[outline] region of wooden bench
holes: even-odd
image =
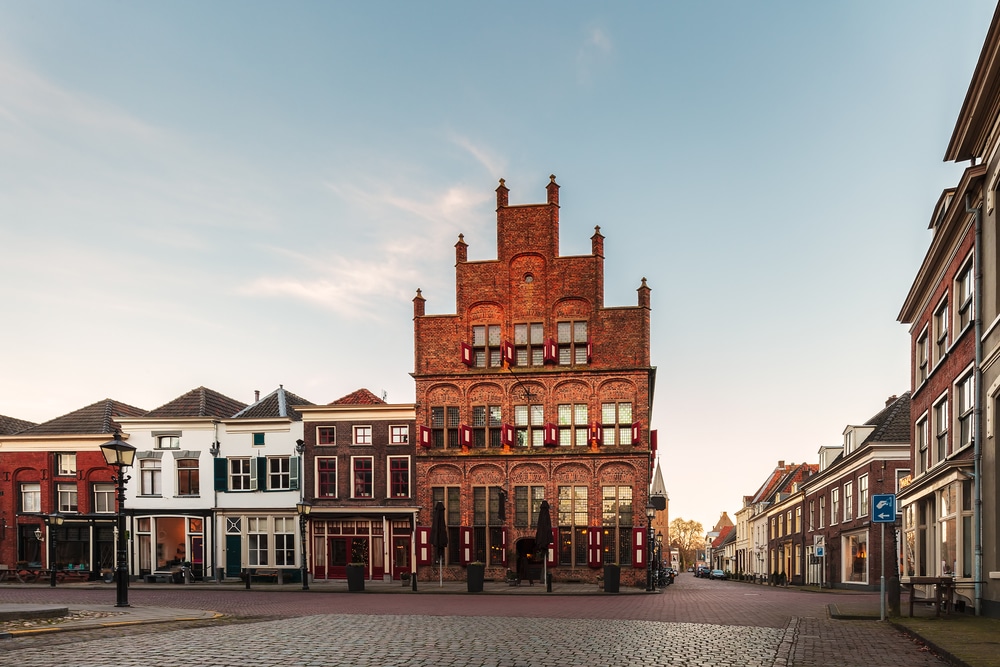
[[[901,582],[902,586],[909,589],[909,616],[913,618],[913,609],[915,593],[915,586],[929,585],[934,587],[934,593],[933,602],[935,606],[935,617],[939,616],[943,608],[946,614],[950,612],[955,584],[954,578],[950,576],[932,577],[926,577],[910,576],[909,581]],[[929,601],[933,598],[927,597],[924,601]]]
[[[269,581],[273,581],[275,583],[282,583],[283,579],[280,569],[256,569],[251,571],[252,578],[259,580],[265,579]]]

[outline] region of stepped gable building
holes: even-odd
[[[417,444],[415,455],[419,511],[417,565],[430,566],[436,557],[429,543],[433,507],[443,502],[449,535],[442,576],[464,580],[463,566],[470,562],[485,562],[488,577],[503,577],[508,569],[535,579],[543,552],[536,557],[535,531],[542,500],[547,500],[556,540],[546,554],[553,579],[595,580],[605,563],[620,563],[622,583],[644,580],[648,556],[646,510],[655,440],[649,431],[655,376],[650,360],[650,290],[643,277],[635,306],[604,306],[604,238],[597,227],[589,255],[562,257],[559,253],[559,186],[551,176],[545,204],[511,205],[503,179],[497,189],[497,259],[470,262],[467,244],[461,234],[456,245],[456,313],[427,315],[421,291],[413,299]],[[420,576],[437,578],[438,568],[425,568]]]
[[[0,539],[0,563],[12,569],[19,563],[37,568],[71,571],[75,577],[97,578],[103,570],[110,570],[114,563],[115,494],[111,468],[107,466],[100,448],[120,427],[119,419],[141,415],[145,410],[110,399],[105,399],[53,419],[0,437],[0,525],[3,529]],[[59,514],[65,522],[61,525],[48,525],[53,514]]]

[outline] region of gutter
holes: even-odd
[[[967,213],[974,214],[975,221],[974,262],[975,271],[974,280],[974,319],[975,341],[973,442],[974,446],[973,512],[974,554],[974,606],[977,617],[982,614],[983,563],[982,528],[982,496],[981,469],[983,428],[982,373],[983,350],[982,339],[983,320],[982,291],[983,287],[982,242],[982,213],[980,207],[972,207],[970,193],[966,192],[965,207]]]

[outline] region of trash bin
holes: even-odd
[[[604,565],[604,589],[605,593],[619,593],[620,581],[620,566],[613,564]]]

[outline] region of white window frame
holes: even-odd
[[[831,504],[830,525],[832,526],[840,523],[840,518],[839,514],[840,510],[840,491],[839,487],[830,488],[831,500]]]
[[[948,396],[946,391],[932,406],[934,434],[934,446],[931,448],[933,465],[935,466],[940,464],[946,460],[948,456],[948,436],[950,425],[949,421]]]
[[[257,487],[256,473],[257,469],[254,457],[230,457],[227,461],[227,488],[229,491],[240,492],[255,491]],[[239,470],[234,470],[234,463],[239,463],[241,468],[246,468]],[[234,482],[235,479],[240,479],[239,489]],[[243,480],[245,480],[247,488],[244,488]]]
[[[968,373],[958,379],[955,384],[955,397],[956,403],[955,416],[956,426],[953,450],[957,451],[972,444],[973,434],[973,416],[975,401],[975,377],[971,369]]]
[[[387,482],[386,493],[386,498],[407,498],[412,497],[413,493],[412,482],[411,457],[407,455],[393,455],[387,456],[386,465],[386,469],[387,473],[386,478]],[[407,494],[397,495],[393,494],[393,472],[392,465],[393,461],[405,461],[406,477]]]
[[[318,456],[314,458],[315,486],[314,491],[316,499],[327,499],[339,497],[339,464],[337,456]],[[332,477],[333,487],[333,495],[326,495],[321,493],[321,488],[320,475],[331,471],[320,471],[320,461],[333,461]]]
[[[934,366],[936,367],[947,355],[948,347],[949,323],[949,319],[948,299],[946,294],[932,313],[932,317],[934,336],[933,342],[934,358]]]
[[[373,499],[375,496],[375,488],[374,483],[375,477],[374,460],[374,456],[352,456],[350,472],[351,478],[351,498],[356,499]],[[362,460],[366,460],[370,462],[370,473],[372,477],[368,484],[370,491],[369,495],[358,495],[357,474],[356,462]]]
[[[255,567],[266,566],[270,564],[269,554],[270,548],[268,517],[248,517],[246,518],[247,532],[247,561],[249,565]]]
[[[846,522],[853,520],[854,516],[853,493],[853,481],[846,481],[843,486],[843,521]]]
[[[115,485],[112,483],[95,483],[93,486],[93,509],[94,513],[115,513],[116,507]]]
[[[915,386],[918,387],[924,383],[929,376],[930,368],[930,350],[929,343],[930,339],[928,327],[925,326],[917,337],[914,350],[916,371]]]
[[[858,505],[858,517],[864,517],[869,515],[870,496],[869,495],[869,475],[866,473],[858,477],[858,494],[859,498]]]
[[[352,427],[352,444],[360,446],[369,446],[373,445],[373,430],[371,425],[356,425]]]
[[[956,335],[963,331],[974,322],[974,304],[975,292],[973,259],[971,253],[956,275],[953,289],[955,305],[955,329]]]
[[[56,485],[58,508],[59,513],[78,513],[78,487],[75,482],[71,483],[59,483]]]
[[[180,438],[179,434],[163,434],[156,436],[156,449],[160,449],[175,450],[180,448]]]
[[[201,476],[200,471],[200,463],[198,459],[193,457],[183,457],[175,460],[175,476],[176,482],[175,492],[178,497],[200,497]],[[181,471],[195,471],[195,477],[197,481],[197,488],[189,493],[181,493]],[[179,464],[183,461],[194,461],[196,465],[189,467],[183,467]]]
[[[267,490],[292,490],[291,480],[292,476],[291,471],[292,465],[290,456],[271,456],[266,458],[267,474]]]
[[[919,416],[915,423],[914,452],[914,456],[918,472],[925,472],[932,466],[929,448],[929,416],[926,412]]]
[[[144,458],[139,461],[140,483],[139,495],[149,497],[158,497],[162,495],[162,461],[158,458]]]
[[[57,476],[75,476],[78,470],[77,465],[77,458],[75,452],[61,452],[57,454]]]
[[[41,513],[41,486],[40,482],[25,482],[20,484],[21,508],[21,513]]]
[[[409,425],[389,425],[390,435],[389,445],[404,445],[409,443],[410,428]]]

